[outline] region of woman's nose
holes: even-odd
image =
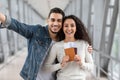
[[[71,30],[71,27],[69,25],[67,29],[70,30]]]

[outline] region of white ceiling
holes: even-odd
[[[28,3],[34,8],[45,18],[47,18],[49,12],[51,8],[56,7],[58,7],[64,10],[64,9],[70,1],[71,0],[28,0]]]

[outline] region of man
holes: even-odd
[[[47,75],[45,75],[44,71],[42,69],[42,64],[45,62],[43,62],[49,50],[49,48],[52,43],[52,41],[56,41],[56,37],[57,33],[60,29],[62,25],[62,20],[65,15],[63,11],[59,8],[52,8],[48,16],[48,21],[47,19],[48,24],[47,26],[35,25],[29,25],[22,23],[21,23],[18,21],[14,19],[9,17],[10,16],[6,16],[1,13],[0,14],[0,20],[2,24],[2,26],[0,28],[2,28],[6,27],[6,28],[14,31],[28,39],[28,55],[26,59],[25,63],[20,74],[23,78],[25,80],[48,80]],[[89,50],[91,51],[91,46]],[[45,77],[43,76],[44,74],[45,76]],[[52,78],[50,79],[52,80]]]

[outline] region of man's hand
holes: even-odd
[[[91,53],[93,52],[93,47],[92,46],[88,46],[88,52]]]
[[[6,19],[5,15],[0,12],[0,22],[3,23],[4,23]]]

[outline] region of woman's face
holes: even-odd
[[[74,37],[76,30],[76,25],[74,20],[72,19],[66,19],[64,22],[63,27],[63,31],[65,35],[65,38],[74,38]]]

